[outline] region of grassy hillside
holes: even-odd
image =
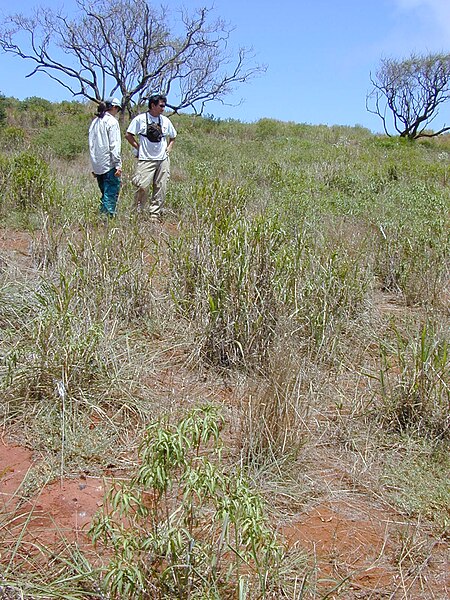
[[[172,156],[172,176],[163,226],[134,214],[131,179],[135,160],[124,141],[124,176],[117,220],[105,225],[98,216],[99,193],[88,164],[87,131],[94,109],[80,104],[0,98],[0,159],[1,283],[0,287],[2,419],[7,442],[24,445],[40,456],[21,491],[22,501],[30,500],[47,482],[85,472],[95,476],[111,473],[125,482],[109,497],[110,509],[92,527],[100,558],[82,551],[31,569],[19,535],[0,560],[0,581],[11,598],[17,589],[31,597],[160,598],[325,598],[335,588],[351,599],[347,578],[334,575],[326,584],[313,577],[307,554],[287,547],[279,526],[325,497],[330,489],[322,471],[338,469],[347,486],[379,501],[441,541],[449,525],[449,463],[450,137],[416,143],[376,136],[361,128],[313,126],[264,119],[252,124],[176,115],[172,118],[179,134]],[[11,535],[12,513],[3,514],[4,531]],[[40,548],[41,558],[55,549]]]

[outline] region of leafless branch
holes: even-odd
[[[70,18],[60,11],[38,8],[30,18],[20,14],[10,15],[0,29],[0,49],[35,64],[28,76],[41,72],[58,82],[74,96],[81,96],[97,101],[117,92],[121,93],[123,106],[131,116],[156,89],[171,94],[170,107],[175,113],[189,107],[201,115],[207,102],[222,101],[235,87],[264,72],[266,68],[258,65],[248,66],[255,59],[250,49],[240,49],[235,56],[227,49],[232,29],[220,19],[210,20],[212,9],[203,7],[191,13],[181,9],[179,19],[171,26],[169,12],[163,8],[156,9],[146,0],[118,0],[112,3],[107,0],[76,0],[78,14]]]

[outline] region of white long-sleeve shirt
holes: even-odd
[[[93,172],[98,175],[104,174],[113,168],[116,170],[122,169],[121,152],[121,136],[119,123],[110,113],[106,112],[102,118],[96,116],[89,127],[89,149]]]

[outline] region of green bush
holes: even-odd
[[[282,129],[282,123],[273,119],[264,118],[259,120],[254,126],[257,140],[267,140],[279,136]]]
[[[25,113],[29,126],[33,128],[46,127],[50,125],[54,122],[55,114],[55,105],[51,102],[43,98],[33,96],[27,98],[21,102],[19,108],[20,112]]]
[[[0,130],[0,145],[7,151],[13,151],[22,149],[24,145],[26,138],[26,133],[23,128],[18,126],[7,125]]]
[[[106,568],[103,585],[109,598],[125,600],[138,600],[150,597],[173,598],[212,598],[235,597],[244,582],[250,583],[254,597],[264,597],[269,589],[276,586],[282,549],[268,524],[261,499],[251,488],[243,472],[233,471],[230,475],[220,461],[221,441],[220,437],[221,419],[213,407],[204,407],[193,411],[176,425],[166,421],[156,422],[148,427],[139,454],[139,466],[129,481],[113,485],[102,510],[92,525],[90,532],[95,542],[114,552]]]
[[[88,126],[87,119],[77,119],[78,123],[72,121],[59,123],[41,130],[36,137],[36,143],[43,148],[51,150],[56,157],[67,160],[72,160],[87,150],[87,138]]]
[[[9,192],[12,203],[22,210],[27,211],[39,208],[46,211],[54,207],[58,207],[61,202],[61,193],[51,172],[48,163],[37,154],[31,151],[24,151],[12,157],[9,181]]]

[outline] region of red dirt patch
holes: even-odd
[[[26,233],[18,231],[14,231],[7,229],[0,229],[0,251],[12,251],[26,256],[30,256],[30,246],[32,239],[30,235]]]
[[[7,446],[0,441],[0,509],[3,509],[19,491],[22,483],[28,471],[33,464],[32,452],[24,448],[17,446]]]
[[[9,540],[13,540],[14,534],[26,529],[25,539],[29,542],[38,543],[46,547],[57,544],[63,540],[71,542],[87,542],[86,531],[94,515],[103,502],[104,490],[103,479],[82,475],[78,478],[54,482],[43,487],[41,491],[31,499],[24,501],[21,490],[22,484],[34,463],[32,454],[29,450],[16,446],[8,446],[0,444],[0,516],[5,522]]]
[[[374,591],[384,589],[392,584],[393,574],[386,565],[380,566],[379,559],[383,552],[388,536],[388,525],[380,511],[373,511],[371,515],[364,514],[361,506],[350,506],[341,502],[332,505],[325,503],[317,506],[299,520],[290,525],[284,532],[290,544],[298,543],[313,555],[319,567],[319,578],[334,578],[339,581],[351,575],[351,585]]]
[[[76,541],[83,546],[87,541],[86,532],[95,514],[102,502],[105,490],[102,480],[96,477],[82,477],[77,479],[60,481],[45,486],[33,500],[22,505],[20,509],[21,517],[16,521],[19,526],[28,519],[27,530],[27,538],[39,543],[47,547],[57,544],[63,540],[70,542]]]
[[[421,539],[421,554],[414,557],[414,544],[411,540],[409,549],[400,542],[402,536],[406,539],[405,533],[408,524],[392,511],[371,506],[363,499],[327,501],[316,506],[298,520],[283,528],[283,532],[290,545],[299,545],[314,557],[314,563],[317,568],[318,588],[324,592],[336,586],[336,591],[329,597],[350,599],[359,598],[424,599],[433,598],[441,600],[449,597],[450,579],[448,568],[448,559],[445,546]]]
[[[30,268],[32,262],[31,253],[32,237],[28,234],[23,232],[0,229],[0,268],[21,268],[23,269]]]

